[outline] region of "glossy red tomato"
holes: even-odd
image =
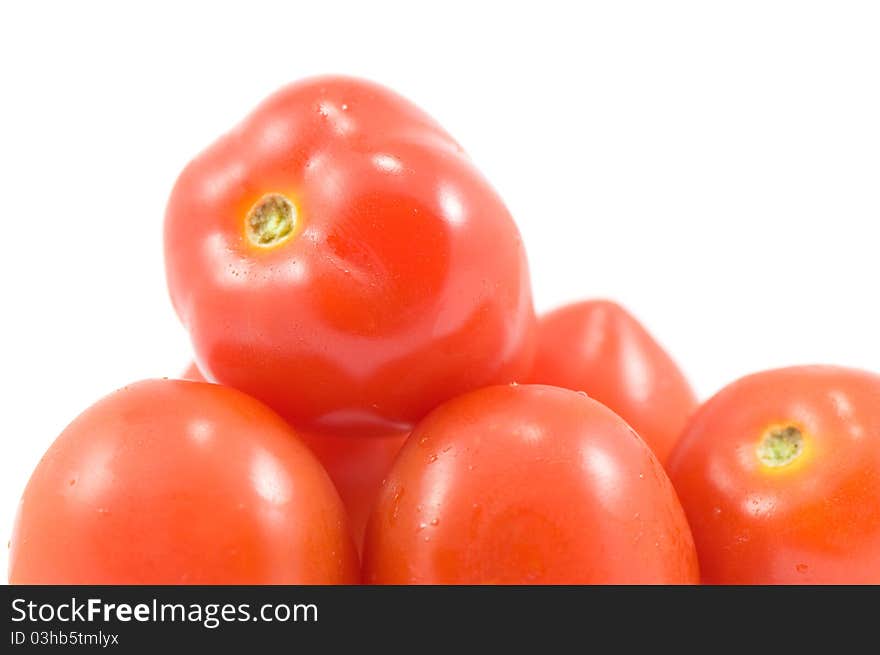
[[[637,320],[618,304],[601,300],[575,303],[545,314],[539,321],[538,350],[529,382],[549,384],[585,392],[614,411],[627,421],[650,446],[661,462],[665,462],[689,416],[697,406],[696,396],[678,366]]]
[[[322,77],[287,86],[265,101],[240,125],[190,163],[176,182],[166,212],[165,243],[167,277],[173,304],[190,334],[199,367],[208,379],[239,388],[262,400],[300,428],[384,433],[407,427],[443,400],[475,387],[522,377],[531,365],[535,324],[526,259],[521,238],[505,206],[457,143],[427,115],[399,95],[372,83],[349,78]]]
[[[356,545],[361,548],[370,512],[396,456],[407,437],[406,433],[372,437],[368,439],[346,436],[300,432],[300,436],[322,463],[333,481],[347,510],[352,531]]]
[[[687,513],[697,545],[704,581],[717,584],[880,583],[880,376],[844,368],[816,366],[787,368],[755,374],[734,382],[708,401],[694,416],[669,462],[668,469]]]
[[[347,436],[297,431],[298,436],[308,445],[324,466],[335,485],[346,508],[356,545],[361,548],[368,518],[383,481],[400,449],[407,437],[407,433],[396,433],[365,439]],[[191,363],[182,375],[185,380],[206,381],[195,363]]]
[[[319,584],[356,583],[359,579],[357,555],[350,537],[344,508],[324,469],[283,420],[258,401],[224,386],[177,380],[154,380],[135,383],[99,401],[73,421],[52,445],[35,470],[24,492],[11,543],[9,579],[12,584]]]
[[[364,577],[370,583],[440,583],[444,584],[509,583],[694,583],[698,581],[696,553],[685,517],[671,485],[656,457],[626,423],[603,405],[576,392],[555,387],[503,385],[475,391],[444,404],[419,423],[397,457],[368,524],[364,550]]]

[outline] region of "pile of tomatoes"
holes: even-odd
[[[282,89],[185,167],[172,191],[165,219],[166,271],[171,300],[192,341],[196,363],[182,378],[134,382],[97,402],[67,426],[40,462],[23,495],[11,543],[9,579],[13,583],[319,584],[386,583],[880,583],[880,375],[830,366],[795,367],[750,375],[700,404],[674,361],[630,314],[610,301],[583,301],[536,318],[523,243],[507,208],[452,136],[421,110],[386,88],[356,79],[328,77],[306,80]]]

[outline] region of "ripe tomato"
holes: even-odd
[[[685,517],[670,483],[657,459],[626,423],[601,404],[577,392],[554,387],[504,385],[472,392],[442,405],[420,422],[398,455],[369,521],[364,549],[364,577],[369,583],[502,583],[694,583],[698,581],[696,553]]]
[[[292,84],[264,101],[249,118],[190,163],[179,177],[168,204],[165,225],[166,270],[172,301],[192,340],[199,367],[208,379],[241,389],[266,402],[297,427],[333,432],[339,430],[384,433],[408,427],[445,399],[485,384],[513,380],[527,373],[533,352],[535,323],[526,258],[519,234],[505,206],[454,140],[428,116],[405,99],[378,85],[350,78],[324,77]]]
[[[361,548],[368,518],[376,498],[397,454],[407,437],[407,433],[386,435],[369,438],[300,432],[298,433],[324,466],[336,487],[348,513],[349,520],[356,545]]]
[[[337,435],[312,433],[297,431],[298,435],[310,448],[324,466],[337,489],[346,508],[356,545],[361,548],[368,517],[383,482],[408,433],[396,433],[365,439]],[[195,363],[191,363],[182,376],[185,380],[205,381]]]
[[[880,583],[880,376],[845,368],[815,366],[780,369],[748,376],[723,389],[695,414],[670,460],[668,470],[687,513],[697,545],[704,582],[717,584]]]
[[[569,305],[546,314],[539,321],[538,349],[529,382],[554,385],[584,392],[607,406],[626,420],[647,443],[661,462],[665,462],[688,418],[697,405],[695,394],[677,365],[637,320],[622,307],[610,301],[589,301]]]
[[[314,584],[357,583],[357,555],[351,541],[344,508],[324,469],[281,418],[257,401],[237,391],[217,385],[177,380],[153,380],[136,383],[99,401],[73,421],[57,439],[36,468],[24,492],[11,543],[9,578],[13,584]]]
[[[181,375],[181,379],[199,382],[207,382],[207,381],[195,363],[196,362],[191,362]]]

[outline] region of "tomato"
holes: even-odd
[[[12,584],[319,584],[355,583],[359,580],[358,563],[342,503],[324,469],[281,418],[259,402],[235,390],[217,385],[177,380],[152,380],[135,383],[99,401],[74,420],[60,435],[37,466],[24,492],[11,542],[9,579]]]
[[[207,381],[195,363],[196,362],[191,362],[184,371],[181,376],[181,379],[199,382],[207,382]]]
[[[383,433],[406,428],[442,401],[475,387],[517,379],[528,372],[534,347],[535,320],[526,258],[520,235],[504,204],[458,145],[439,125],[407,100],[373,83],[343,77],[323,77],[292,84],[267,99],[240,125],[191,162],[177,180],[166,211],[165,244],[167,278],[172,301],[191,338],[199,367],[208,379],[235,387],[265,401],[293,424],[307,430]]]
[[[697,406],[696,397],[685,377],[673,360],[634,317],[618,304],[601,300],[570,304],[544,315],[539,322],[538,349],[529,382],[554,385],[585,392],[617,413],[630,424],[652,449],[661,462],[665,462],[689,416]]]
[[[704,404],[692,419],[669,462],[668,469],[692,526],[705,582],[719,584],[880,583],[880,375],[831,366],[803,366],[752,374],[730,385]]]
[[[366,439],[361,439],[346,435],[336,435],[298,431],[298,435],[310,448],[324,466],[335,485],[346,508],[355,542],[360,549],[371,508],[396,455],[409,433],[394,433]],[[205,381],[195,363],[191,363],[182,375],[185,380]]]
[[[682,508],[658,460],[630,427],[605,406],[574,391],[541,385],[502,385],[475,391],[443,404],[417,425],[393,464],[368,524],[363,559],[365,580],[370,583],[515,584],[536,583],[696,583],[698,579],[696,552]]]
[[[324,466],[334,483],[346,508],[355,542],[359,549],[362,545],[367,522],[372,507],[396,456],[407,437],[407,433],[376,436],[368,439],[346,436],[300,432],[300,436]]]

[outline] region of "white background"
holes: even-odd
[[[506,3],[258,2],[220,3],[77,3],[4,2],[0,11],[0,235],[2,453],[0,475],[0,538],[8,539],[19,494],[42,453],[68,421],[103,394],[138,378],[178,374],[188,362],[188,341],[165,296],[160,229],[167,195],[182,165],[276,87],[305,75],[334,71],[370,77],[407,95],[439,119],[470,153],[506,199],[527,241],[538,309],[581,298],[608,295],[628,305],[680,361],[702,396],[753,370],[797,363],[829,362],[880,370],[880,238],[880,3],[835,1],[534,3],[529,10]]]

